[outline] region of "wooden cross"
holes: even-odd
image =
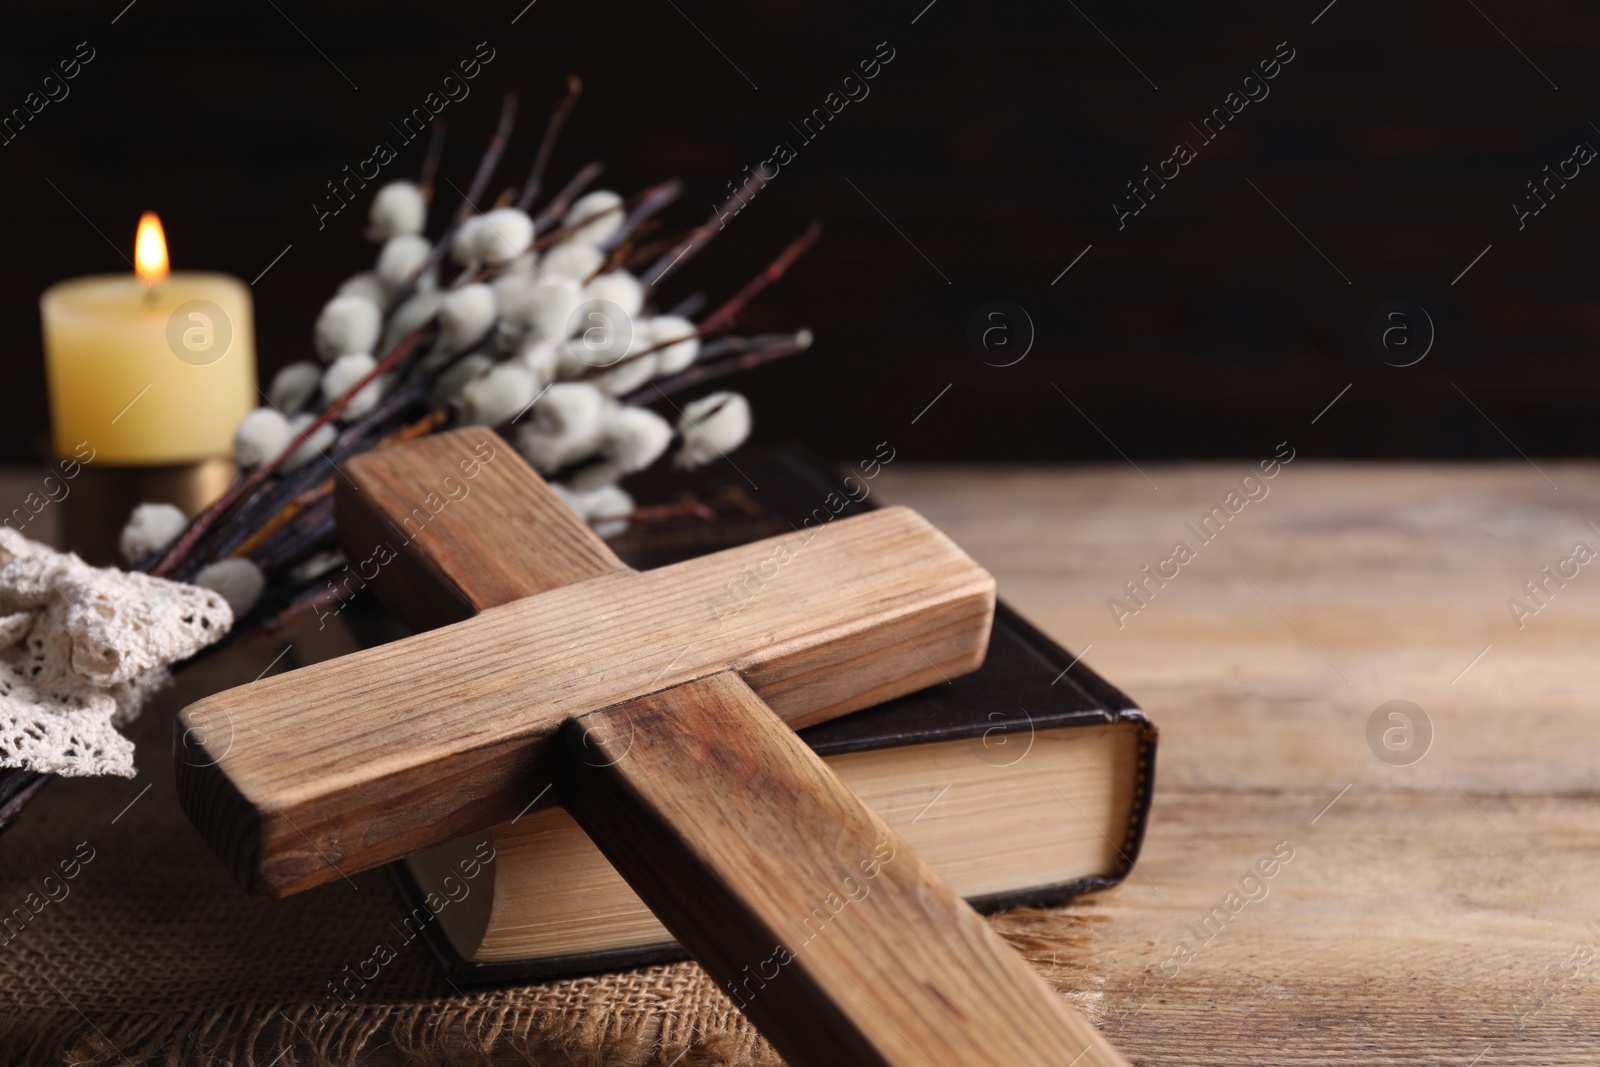
[[[180,798],[187,814],[247,889],[276,897],[300,891],[512,819],[535,804],[562,803],[660,919],[793,1065],[1113,1067],[1127,1063],[792,732],[977,668],[986,651],[994,603],[993,578],[909,509],[889,508],[642,573],[627,568],[500,437],[469,428],[348,460],[335,503],[340,539],[352,566],[419,635],[238,687],[188,706],[176,726],[194,748],[177,761]]]

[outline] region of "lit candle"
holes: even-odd
[[[41,307],[54,448],[57,456],[93,455],[95,464],[150,466],[181,464],[230,454],[235,429],[257,400],[252,309],[248,286],[225,274],[193,272],[170,274],[163,231],[155,214],[141,218],[135,249],[136,275],[97,275],[58,283],[42,294]]]

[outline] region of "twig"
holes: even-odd
[[[536,232],[542,231],[564,215],[584,189],[598,179],[605,169],[603,164],[597,161],[588,164],[581,168],[557,194],[534,218]]]
[[[689,517],[697,518],[707,521],[714,521],[716,517],[714,511],[702,501],[695,499],[687,501],[639,507],[622,517],[631,522],[646,523]]]
[[[726,357],[786,344],[797,345],[803,350],[811,344],[813,338],[809,330],[801,330],[793,333],[771,334],[761,334],[750,337],[734,335],[727,335],[705,342],[701,347],[698,358],[702,362],[710,362],[717,358]]]
[[[687,260],[691,259],[710,242],[725,225],[722,221],[733,204],[738,203],[741,208],[759,193],[759,188],[748,197],[742,197],[737,193],[730,195],[720,206],[715,208],[712,216],[706,222],[692,230],[681,240],[665,252],[644,274],[647,295]]]
[[[325,453],[326,463],[321,457],[283,476],[276,482],[242,503],[204,547],[209,557],[220,558],[236,555],[239,547],[253,536],[257,527],[271,522],[298,499],[329,478],[332,466],[360,448],[359,444],[351,446],[342,433]]]
[[[341,590],[337,587],[319,589],[290,602],[286,607],[251,630],[248,636],[263,636],[283,631],[297,618],[309,612],[341,600]]]
[[[686,235],[679,234],[669,238],[661,238],[639,246],[630,252],[625,264],[628,269],[640,276],[648,265],[658,262],[663,254],[670,248],[675,248]]]
[[[23,809],[34,795],[52,776],[31,771],[18,767],[0,768],[0,834],[16,822]]]
[[[330,453],[335,456],[346,455],[377,428],[411,404],[421,400],[431,385],[431,378],[426,376],[403,383],[370,412],[344,429],[336,440]]]
[[[566,121],[582,94],[582,81],[577,75],[568,75],[566,93],[553,110],[540,143],[533,166],[515,205],[525,211],[529,209],[541,190],[542,179],[560,132]]]
[[[803,235],[790,244],[773,262],[698,326],[693,333],[660,341],[636,352],[630,352],[610,364],[587,369],[570,380],[585,381],[600,377],[620,366],[689,340],[706,337],[728,323],[758,294],[783,276],[787,269],[817,241],[821,231],[821,223],[814,220]]]
[[[476,202],[482,197],[495,170],[506,149],[515,124],[518,102],[517,94],[507,93],[503,100],[500,120],[457,212],[454,222],[457,227],[476,211]],[[441,239],[440,246],[448,245],[448,239]]]
[[[611,248],[598,267],[587,277],[582,280],[585,285],[602,275],[610,273],[620,268],[625,268],[630,259],[634,258],[637,248],[636,239],[660,227],[660,220],[647,220],[639,225],[637,232],[622,234],[624,238],[623,242]]]
[[[638,204],[630,212],[617,232],[598,245],[602,251],[608,251],[617,247],[643,223],[674,202],[685,191],[682,182],[674,178],[647,189],[642,197],[638,198]]]
[[[425,202],[431,202],[437,172],[442,159],[447,125],[443,119],[436,119],[431,123],[429,145],[419,174],[418,185]]]
[[[331,495],[311,506],[290,525],[261,546],[254,560],[264,572],[272,573],[284,570],[314,550],[331,541],[334,527],[334,503]]]
[[[430,411],[422,417],[407,425],[400,428],[381,438],[373,445],[373,449],[382,449],[427,435],[440,427],[449,418],[450,412],[448,408],[442,407]]]
[[[631,351],[611,363],[598,366],[591,365],[579,373],[566,380],[579,382],[592,380],[603,376],[626,364],[633,362],[664,349],[696,338],[698,333],[691,333],[659,342],[647,348],[636,351]]]
[[[820,236],[822,228],[820,220],[813,220],[805,232],[788,246],[768,267],[749,282],[729,300],[700,323],[698,330],[700,336],[705,337],[715,332],[733,320],[753,298],[782,277],[795,261],[814,245]]]
[[[645,405],[728,375],[752,369],[799,353],[809,348],[812,341],[810,331],[802,330],[793,335],[785,335],[762,348],[754,349],[736,357],[704,363],[697,363],[677,375],[651,383],[632,393],[620,398],[620,403]]]
[[[672,193],[663,203],[667,203],[681,191],[681,184],[674,179],[647,188],[634,196],[608,207],[592,212],[573,222],[536,238],[525,251],[538,251],[559,243],[594,221],[609,215],[626,211],[661,197],[668,192]]]
[[[688,296],[666,312],[667,315],[688,318],[693,316],[703,309],[708,301],[706,295],[702,292],[697,292]]]
[[[294,520],[304,511],[331,496],[334,486],[333,477],[327,477],[310,489],[298,494],[269,518],[253,533],[228,551],[229,557],[241,557],[248,556],[262,546],[280,529]]]

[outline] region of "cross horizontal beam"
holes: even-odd
[[[217,694],[185,708],[178,725],[191,742],[179,763],[180,795],[187,813],[247,889],[278,897],[369,868],[514,817],[538,796],[556,772],[558,731],[566,720],[725,670],[735,670],[780,717],[797,728],[890,699],[978,667],[986,649],[995,596],[993,579],[938,530],[908,509],[889,508],[647,572],[617,571],[498,606],[443,628]]]

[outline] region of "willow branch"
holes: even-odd
[[[330,588],[324,587],[289,603],[286,607],[251,630],[247,636],[263,636],[281,632],[286,629],[295,619],[316,609],[326,607],[342,599],[341,591],[338,587]]]
[[[666,314],[677,317],[690,318],[704,308],[707,302],[707,296],[702,292],[697,292],[690,295],[668,310]]]
[[[729,300],[699,324],[699,335],[704,337],[714,333],[734,319],[752,299],[781,278],[792,265],[814,245],[821,235],[822,226],[819,220],[813,220],[804,233],[783,250],[778,257]]]
[[[651,383],[632,393],[620,398],[622,404],[645,405],[732,374],[748,371],[768,363],[790,357],[809,348],[812,342],[810,331],[803,330],[791,335],[778,335],[759,348],[755,348],[735,357],[703,363],[697,363],[679,374]]]
[[[264,545],[280,530],[309,508],[332,495],[334,487],[332,476],[324,479],[309,489],[297,494],[271,516],[261,526],[228,552],[230,557],[241,557],[248,556]]]
[[[419,174],[418,185],[425,202],[431,202],[436,176],[442,159],[447,125],[443,119],[436,119],[431,123],[429,145]]]
[[[647,295],[686,260],[690,259],[708,244],[725,225],[725,219],[730,209],[737,205],[740,210],[759,192],[759,188],[744,198],[737,192],[729,196],[705,223],[691,231],[679,242],[667,251],[644,273]]]
[[[609,207],[600,209],[535,239],[525,251],[538,251],[560,243],[594,221],[619,212],[629,211],[660,201],[655,210],[668,203],[681,191],[681,184],[674,179],[647,188],[629,198]],[[626,220],[618,233],[623,232],[628,224]]]
[[[553,110],[540,143],[533,166],[515,205],[526,212],[537,197],[541,189],[542,179],[560,132],[582,94],[582,81],[577,75],[568,75],[566,93]]]
[[[707,337],[729,323],[761,292],[782,277],[795,261],[814,245],[821,232],[821,222],[814,220],[805,232],[782,251],[778,257],[719,308],[699,324],[693,333],[664,340],[636,352],[630,352],[610,364],[586,369],[572,380],[585,381],[600,377],[620,366],[689,340]],[[803,331],[796,339],[805,338],[802,348],[809,345],[809,333]]]
[[[598,179],[605,169],[603,164],[596,161],[588,164],[579,170],[557,194],[534,218],[536,232],[541,231],[563,216],[586,187]]]
[[[638,199],[637,205],[632,208],[617,232],[598,245],[602,251],[608,251],[618,246],[642,224],[675,201],[685,191],[682,182],[675,178],[648,188]]]
[[[686,501],[638,507],[621,517],[631,522],[645,524],[681,518],[693,517],[708,521],[715,521],[715,513],[708,505],[697,499]]]
[[[334,527],[333,499],[329,497],[308,508],[289,525],[260,546],[254,561],[265,572],[280,572],[316,550],[331,544]]]

